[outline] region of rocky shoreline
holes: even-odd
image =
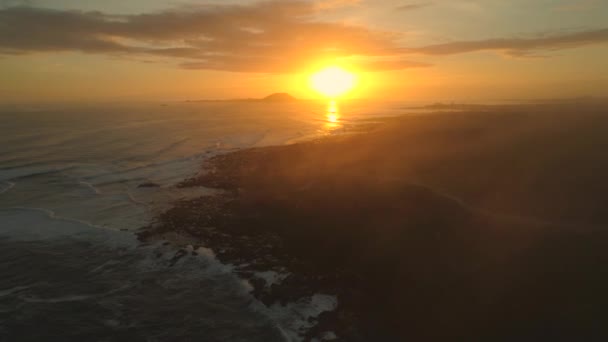
[[[222,194],[179,202],[171,209],[160,215],[157,223],[140,234],[142,240],[168,240],[180,245],[204,246],[211,249],[222,263],[235,265],[235,272],[253,286],[252,295],[269,307],[274,304],[286,305],[320,293],[336,296],[339,304],[335,310],[322,313],[302,337],[305,341],[333,339],[344,341],[397,340],[403,337],[394,320],[398,309],[387,307],[396,291],[393,287],[403,281],[399,268],[404,258],[427,256],[425,251],[409,249],[418,244],[424,244],[435,252],[445,247],[459,249],[452,259],[460,268],[483,267],[458,258],[472,259],[470,252],[476,247],[468,241],[459,241],[459,246],[450,246],[454,241],[449,239],[444,247],[441,239],[448,239],[452,229],[476,226],[475,221],[486,220],[462,207],[459,203],[445,198],[421,186],[366,177],[344,178],[318,174],[312,183],[272,177],[270,183],[250,185],[239,175],[259,173],[268,162],[275,163],[278,156],[293,155],[296,149],[308,149],[331,143],[326,141],[240,151],[214,157],[208,161],[201,176],[181,182],[180,187],[201,186],[225,190]],[[376,222],[390,229],[398,229],[398,239],[408,236],[410,246],[396,246],[380,234],[377,242],[373,237]],[[441,272],[441,282],[459,276],[447,275],[455,265],[445,266],[436,264],[442,260],[434,260],[427,266]],[[409,270],[417,273],[418,280],[436,288],[440,279],[422,279],[429,276],[425,270],[416,266]],[[271,285],[257,274],[270,272],[282,278]],[[357,137],[341,137],[330,142],[340,144]],[[376,250],[375,243],[386,245],[387,249]],[[396,222],[380,222],[388,216]],[[176,255],[176,260],[188,251],[183,250]],[[470,268],[462,272],[476,272]]]
[[[207,170],[203,177],[185,180],[177,186],[182,187],[190,187],[203,186],[226,190],[222,194],[177,202],[170,210],[161,214],[154,226],[146,227],[138,236],[143,241],[165,240],[181,247],[174,258],[174,262],[190,251],[183,247],[189,245],[197,247],[202,246],[213,250],[216,258],[222,263],[234,265],[236,274],[249,282],[252,286],[251,294],[268,307],[276,303],[284,306],[320,293],[337,296],[339,304],[335,310],[322,313],[318,318],[309,323],[314,327],[302,333],[302,337],[305,341],[346,340],[364,340],[362,332],[358,329],[362,324],[360,315],[349,303],[358,302],[357,297],[364,294],[355,291],[360,280],[358,275],[347,270],[334,267],[326,269],[290,252],[282,236],[278,232],[260,227],[263,223],[259,222],[249,223],[250,217],[244,218],[238,206],[239,190],[234,187],[234,180],[216,168],[224,160],[225,156],[218,156],[208,162],[205,166]],[[262,278],[258,274],[268,274],[278,277],[275,282]],[[309,246],[313,251],[316,246]]]
[[[528,139],[528,124],[542,128],[539,118],[516,114],[489,116],[483,112],[457,115],[402,118],[367,134],[342,136],[291,145],[249,149],[216,156],[207,161],[200,176],[181,182],[180,187],[205,187],[223,190],[219,195],[178,202],[173,208],[159,215],[157,222],[140,233],[141,240],[167,240],[212,249],[221,262],[234,265],[237,273],[253,285],[252,294],[267,306],[290,303],[318,294],[336,295],[338,307],[319,316],[302,338],[306,341],[334,339],[341,341],[458,340],[510,340],[552,336],[591,338],[607,336],[602,313],[608,298],[600,288],[608,282],[600,271],[608,260],[606,231],[572,231],[554,217],[582,217],[586,215],[571,198],[567,210],[555,211],[565,205],[558,196],[535,204],[549,214],[544,220],[524,219],[528,211],[516,212],[524,201],[546,195],[531,186],[526,193],[512,191],[513,185],[478,188],[515,171],[507,169],[488,174],[484,169],[496,161],[514,157],[505,147],[513,146],[522,160],[530,160],[520,144],[528,144],[532,154],[536,147]],[[466,138],[471,131],[484,133],[474,141],[489,151],[483,153]],[[493,206],[517,215],[488,215]],[[487,202],[485,195],[502,193],[501,202]],[[522,131],[506,142],[504,129]],[[445,195],[437,188],[446,189],[459,197]],[[555,135],[555,125],[548,124],[549,135]],[[490,122],[492,134],[485,132]],[[532,205],[524,210],[537,210]]]
[[[158,240],[169,241],[180,248],[173,259],[173,263],[192,250],[202,247],[211,249],[218,261],[235,266],[234,272],[252,286],[251,295],[268,307],[276,303],[283,306],[311,297],[316,294],[337,295],[347,280],[344,275],[317,271],[305,262],[289,254],[279,236],[270,232],[247,232],[232,230],[218,229],[213,219],[201,216],[201,210],[213,210],[213,216],[221,211],[223,215],[230,216],[229,209],[217,207],[229,206],[230,198],[224,195],[177,203],[174,208],[163,214],[161,225],[153,229],[147,229],[138,235],[142,241],[154,241]],[[340,336],[357,335],[356,331],[349,332],[359,325],[347,316],[355,314],[346,312],[344,305],[338,305],[338,309],[321,314],[316,321],[309,322],[315,327],[303,333],[304,340],[308,341],[314,338],[322,340],[329,332]],[[278,279],[265,279],[259,274],[265,274]],[[187,244],[195,247],[190,249],[184,248]],[[192,219],[197,220],[194,226]]]

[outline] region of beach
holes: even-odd
[[[251,293],[268,307],[283,306],[307,299],[323,309],[309,329],[301,331],[305,339],[357,341],[374,340],[509,340],[548,336],[595,340],[607,337],[604,312],[608,299],[603,290],[608,282],[601,269],[608,259],[605,227],[607,223],[606,210],[608,158],[596,146],[608,146],[606,104],[602,102],[577,102],[567,103],[485,106],[384,119],[357,132],[286,145],[244,149],[206,159],[198,176],[184,180],[177,187],[215,189],[217,194],[179,201],[138,234],[143,242],[168,241],[183,249],[182,256],[199,247],[211,249],[218,260],[234,267],[234,272],[251,284]]]

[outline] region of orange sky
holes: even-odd
[[[450,2],[366,1],[345,0],[305,1],[224,1],[217,5],[204,1],[149,0],[89,2],[68,0],[28,1],[4,1],[0,5],[0,102],[212,99],[264,96],[273,92],[288,92],[303,98],[318,96],[308,87],[310,73],[328,65],[340,65],[357,73],[359,86],[347,96],[361,98],[383,98],[401,100],[472,100],[598,96],[606,96],[608,87],[608,3],[601,1],[517,0],[508,2],[496,0],[455,0]]]

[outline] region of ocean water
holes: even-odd
[[[182,340],[218,341],[297,341],[310,324],[308,318],[339,305],[330,294],[319,294],[285,306],[265,307],[249,295],[249,285],[234,274],[232,266],[219,264],[211,251],[199,250],[175,262],[175,250],[162,244],[144,245],[137,241],[133,233],[147,224],[173,201],[213,193],[208,189],[177,189],[174,184],[195,175],[206,158],[240,148],[283,144],[326,135],[346,133],[363,120],[401,114],[403,106],[395,103],[335,103],[301,102],[280,104],[245,102],[191,102],[193,103],[17,106],[0,108],[0,341],[82,340],[105,341],[159,341]],[[144,183],[155,183],[157,187],[138,187]]]

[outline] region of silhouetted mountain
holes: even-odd
[[[188,100],[185,102],[243,102],[241,101],[248,102],[270,102],[274,103],[287,102],[297,101],[296,98],[287,93],[274,93],[262,98],[255,98],[233,99],[218,99],[212,100],[214,99],[198,100]]]
[[[297,99],[287,93],[274,93],[262,99],[262,101],[269,102],[287,102],[296,101]]]

